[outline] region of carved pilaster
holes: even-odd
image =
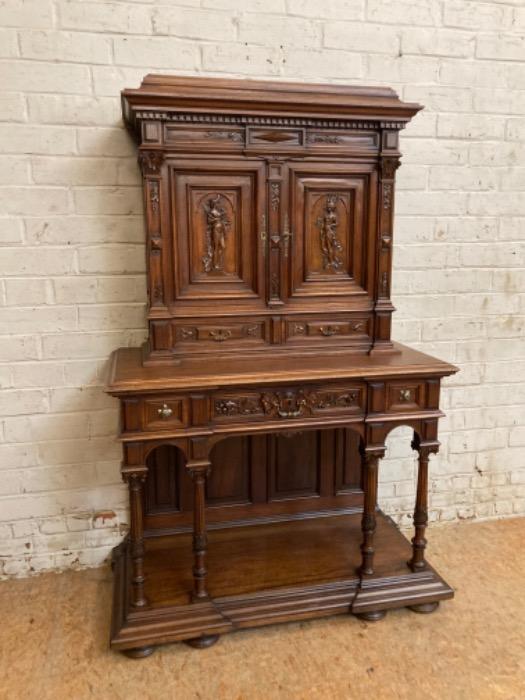
[[[148,253],[150,261],[149,268],[149,293],[151,307],[164,306],[164,294],[162,270],[162,264],[163,244],[161,232],[161,171],[164,155],[162,151],[150,150],[141,150],[138,157],[143,176],[146,218],[148,237]]]

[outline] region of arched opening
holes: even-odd
[[[344,428],[307,430],[227,437],[218,441],[210,452],[211,470],[206,483],[207,522],[209,527],[219,527],[234,520],[251,521],[307,517],[309,513],[354,510],[362,505],[360,437],[356,431]],[[167,444],[155,448],[147,457],[148,475],[145,486],[145,525],[147,530],[173,531],[190,528],[192,523],[193,489],[191,478],[186,472],[184,454],[175,445]]]
[[[378,501],[380,507],[383,512],[393,518],[398,524],[408,527],[412,525],[416,494],[418,461],[418,453],[411,447],[414,431],[410,426],[398,426],[389,433],[386,440],[386,454],[380,465],[379,476]]]

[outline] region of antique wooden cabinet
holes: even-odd
[[[143,348],[122,348],[113,355],[108,391],[121,400],[123,457],[122,475],[130,486],[131,534],[114,552],[115,587],[111,645],[133,656],[147,656],[156,644],[184,640],[201,647],[211,645],[219,635],[238,628],[337,613],[355,613],[369,620],[380,619],[388,608],[405,606],[428,613],[453,592],[425,560],[428,459],[436,451],[440,380],[457,368],[392,342],[390,302],[395,173],[400,161],[399,132],[421,107],[401,102],[391,89],[176,77],[149,75],[138,89],[122,91],[124,121],[138,142],[146,211],[149,339]],[[398,425],[412,426],[419,463],[412,546],[377,508],[377,484],[387,433]]]

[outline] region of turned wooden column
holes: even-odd
[[[128,482],[130,505],[130,532],[129,536],[132,565],[132,595],[131,604],[135,607],[145,607],[148,603],[144,590],[144,544],[143,521],[143,500],[142,489],[147,473],[146,466],[123,472],[123,479]]]
[[[412,557],[408,564],[413,571],[419,571],[425,569],[426,565],[425,556],[425,550],[427,542],[425,537],[425,533],[428,522],[428,465],[430,454],[437,453],[439,447],[439,443],[433,442],[424,442],[420,440],[418,435],[415,433],[412,448],[418,451],[418,469],[416,503],[414,513],[414,518],[415,534],[412,540]]]
[[[378,484],[378,471],[379,461],[384,455],[385,450],[384,447],[380,449],[365,449],[363,453],[363,476],[364,504],[362,520],[361,524],[363,537],[361,547],[362,561],[360,569],[361,575],[372,575],[374,572],[373,564],[374,556],[374,536],[376,528],[376,515]]]
[[[206,489],[206,479],[210,470],[210,462],[206,460],[194,460],[188,462],[187,467],[193,480],[194,490],[193,523],[193,550],[194,556],[193,575],[194,587],[192,597],[196,601],[208,598],[207,585],[207,574],[206,559],[207,541],[205,507]]]

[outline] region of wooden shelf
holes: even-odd
[[[112,646],[123,649],[181,640],[231,631],[237,628],[343,613],[360,613],[432,602],[452,597],[452,589],[430,568],[414,574],[405,563],[411,558],[411,545],[387,516],[377,513],[377,546],[374,575],[363,580],[359,576],[361,529],[361,514],[346,515],[216,530],[209,533],[207,562],[209,600],[193,603],[191,597],[193,583],[191,536],[186,534],[152,538],[146,541],[145,567],[147,607],[139,610],[130,606],[130,561],[125,544],[116,550],[116,575]]]

